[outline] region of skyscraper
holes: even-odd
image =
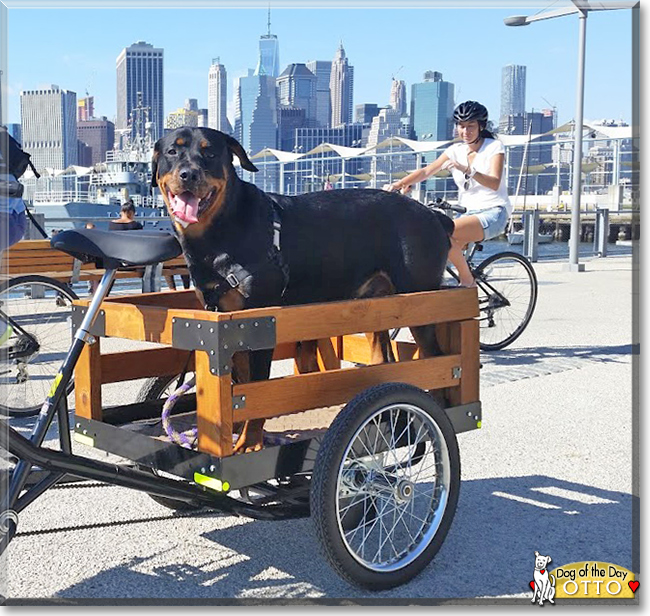
[[[77,107],[78,111],[77,120],[78,122],[87,121],[94,117],[94,97],[90,96],[86,96],[85,98],[78,99]]]
[[[108,121],[106,117],[84,121],[79,121],[77,125],[77,131],[78,139],[88,145],[91,150],[91,165],[106,161],[106,152],[113,149],[114,145],[115,129],[113,122]]]
[[[220,63],[220,58],[214,58],[210,67],[208,77],[208,127],[221,131],[230,134],[230,126],[227,117],[227,72],[225,66]]]
[[[123,49],[116,60],[117,82],[117,114],[116,129],[126,129],[129,123],[131,112],[138,104],[138,93],[141,93],[142,106],[149,108],[148,120],[152,122],[155,130],[154,139],[160,138],[163,134],[164,111],[163,102],[163,50],[143,41],[139,41],[129,47]]]
[[[354,71],[353,67],[349,65],[342,43],[341,43],[333,60],[330,77],[331,107],[331,119],[330,123],[332,127],[336,127],[342,124],[352,123],[353,119],[353,77]]]
[[[22,148],[32,155],[32,162],[38,171],[48,167],[64,169],[71,165],[77,164],[78,158],[77,133],[77,100],[75,92],[62,89],[55,84],[48,88],[36,90],[22,91],[20,95],[22,130]]]
[[[502,79],[501,102],[500,118],[505,118],[509,116],[522,116],[525,112],[526,70],[526,66],[516,65],[511,64],[502,68]]]
[[[404,80],[398,80],[393,78],[391,86],[390,103],[390,107],[391,107],[399,112],[400,117],[405,116],[407,111],[406,96],[406,86]]]
[[[255,71],[255,75],[264,75],[272,77],[279,77],[279,44],[277,36],[271,33],[270,10],[269,6],[268,17],[268,27],[267,34],[260,37],[259,46],[259,58],[257,67]]]
[[[236,102],[235,137],[250,156],[257,153],[266,147],[277,148],[277,131],[278,125],[277,114],[276,81],[274,77],[257,74],[249,68],[248,75],[240,78],[237,91]]]
[[[355,122],[363,124],[370,124],[374,117],[378,115],[380,110],[379,106],[375,103],[364,103],[355,106]]]
[[[278,104],[306,110],[305,111],[305,119],[309,126],[315,126],[317,121],[317,108],[316,87],[317,79],[313,72],[308,69],[305,64],[297,63],[289,64],[276,81],[278,93]]]
[[[424,81],[412,85],[410,122],[415,139],[439,141],[453,138],[454,84],[443,80],[441,72],[427,71],[424,76]]]
[[[316,118],[319,126],[325,128],[329,127],[331,116],[330,83],[332,65],[332,61],[308,61],[305,66],[316,76]]]

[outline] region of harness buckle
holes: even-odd
[[[237,288],[240,284],[240,282],[236,275],[232,273],[229,273],[225,278],[228,283],[233,288]]]

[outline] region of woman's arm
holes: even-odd
[[[391,191],[408,189],[412,185],[423,181],[441,169],[442,167],[449,159],[446,153],[442,153],[437,159],[425,167],[415,171],[398,181],[390,185],[388,189]]]
[[[505,157],[503,153],[500,153],[493,156],[490,162],[490,169],[489,173],[474,172],[472,178],[480,184],[495,191],[497,191],[501,183]],[[467,174],[471,174],[471,169],[469,169]]]

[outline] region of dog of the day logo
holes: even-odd
[[[542,606],[544,601],[552,603],[559,599],[633,599],[640,585],[632,572],[618,565],[606,562],[592,561],[579,562],[567,564],[549,571],[545,568],[552,558],[543,556],[535,551],[535,563],[534,580],[530,582],[533,593],[532,603],[536,601]]]

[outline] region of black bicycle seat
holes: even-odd
[[[131,231],[108,231],[93,229],[74,229],[60,232],[51,239],[51,246],[85,262],[99,259],[103,261],[104,267],[123,265],[138,265],[143,266],[165,261],[180,255],[182,251],[180,244],[172,234],[156,231],[157,232],[135,230]]]

